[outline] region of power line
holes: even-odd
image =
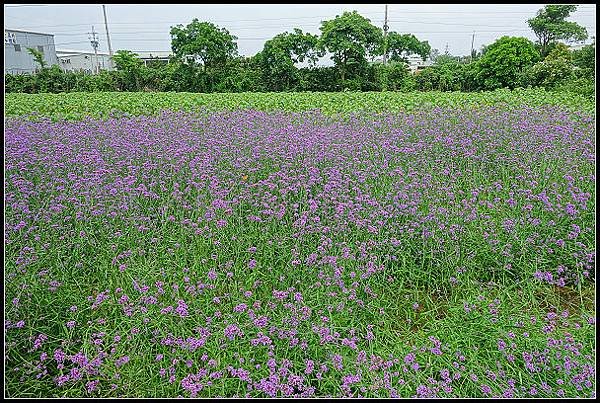
[[[474,31],[411,31],[411,33],[418,34],[472,34]],[[158,42],[163,41],[168,42],[172,38],[168,37],[162,38],[119,38],[122,40],[126,40],[135,39],[136,42]],[[515,30],[505,30],[487,31],[477,30],[477,33],[482,34],[491,33],[495,34],[499,34],[515,32],[522,32]],[[238,37],[237,40],[267,40],[272,39],[272,37]],[[86,41],[77,41],[75,42],[68,42],[71,43],[89,43]],[[67,43],[57,43],[54,45],[62,45]]]
[[[210,22],[219,23],[254,22],[273,21],[291,20],[295,21],[301,19],[331,18],[335,18],[330,15],[322,15],[320,16],[292,17],[264,18],[258,19],[228,20],[218,20],[210,19]],[[155,24],[186,24],[190,21],[150,21],[146,20],[141,22],[135,21],[128,21],[112,22],[111,25],[145,25],[150,23]],[[104,22],[89,22],[85,24],[71,24],[49,25],[42,25],[30,26],[30,28],[46,28],[70,26],[88,26],[91,24],[101,24]],[[414,23],[434,24],[445,25],[457,25],[472,26],[474,25],[455,23],[431,22],[409,20],[389,20],[392,21]],[[403,11],[403,14],[450,14],[455,12],[448,11],[417,11],[413,12],[407,11]],[[489,13],[495,15],[502,12],[467,12],[456,12],[462,14],[472,14],[477,15]],[[361,13],[361,15],[380,15],[385,13],[383,12],[373,12],[369,13]],[[529,14],[529,12],[510,12],[517,14]]]
[[[430,23],[433,25],[462,26],[474,28],[503,28],[498,30],[476,30],[479,32],[497,32],[506,31],[506,28],[510,28],[509,32],[522,32],[531,31],[531,29],[523,27],[501,26],[492,26],[484,24],[480,25],[472,24],[446,24]],[[161,30],[147,30],[141,31],[137,30],[127,31],[112,31],[111,36],[133,35],[146,34],[165,34],[170,35],[169,30],[165,29]],[[234,33],[237,31],[252,30],[261,28],[284,29],[290,29],[286,26],[274,25],[262,25],[260,26],[230,27],[229,30]],[[73,37],[78,36],[86,33],[86,31],[72,30],[67,31],[52,31],[51,33],[57,36]],[[408,29],[410,30],[402,30],[413,33],[468,33],[472,31],[416,31]],[[304,27],[310,27],[314,28],[319,26],[318,22],[317,24],[305,24]],[[389,22],[414,23],[411,21],[389,20]],[[590,26],[586,26],[588,30],[594,31],[596,27]],[[26,27],[18,29],[32,29],[32,27]]]
[[[442,25],[455,26],[481,27],[486,27],[509,28],[521,28],[519,27],[509,27],[505,25],[501,25],[477,24],[470,24],[454,23],[432,22],[421,21],[411,20],[390,20],[390,22],[398,22],[416,24]]]
[[[472,24],[455,23],[406,20],[390,19],[389,22],[399,22],[409,24],[443,25],[450,26],[481,27],[507,28],[506,25]],[[91,22],[93,23],[81,24],[40,25],[26,25],[25,29],[54,28],[71,27],[88,26],[91,24],[102,24],[105,22]],[[183,24],[187,24],[184,22],[170,22],[166,21],[158,22],[147,21],[143,22],[111,22],[112,26],[119,25],[129,25],[133,28],[137,25],[146,25],[150,23],[155,24],[172,24],[176,25]],[[268,25],[260,24],[262,25],[254,26],[256,25],[238,27],[230,26],[224,27],[230,30],[236,29],[273,28],[280,27],[275,25]],[[253,20],[231,20],[228,22],[249,22],[272,21],[278,21],[287,20],[287,18],[277,18],[275,19]],[[314,23],[303,23],[302,26],[320,26],[322,22],[316,22]],[[54,31],[54,33],[63,33],[72,32],[74,31]],[[213,23],[223,23],[220,21],[216,21],[212,20]],[[281,28],[287,29],[288,25],[281,26]],[[295,21],[302,17],[290,19]],[[517,27],[507,27],[510,28],[519,28]],[[303,17],[306,18],[314,18],[312,17]]]
[[[122,31],[112,32],[113,36],[131,35],[148,34],[163,34],[170,35],[170,32],[166,30],[157,30],[139,31]],[[532,31],[528,28],[510,27],[502,27],[498,26],[497,28],[505,28],[497,30],[478,30],[476,31],[484,33],[507,32],[521,32]],[[87,32],[85,31],[54,31],[53,34],[61,36],[79,36]],[[472,31],[416,31],[410,30],[411,33],[469,33]],[[255,29],[260,27],[241,27],[239,28],[232,28],[232,31],[238,31],[250,29]],[[465,26],[474,27],[489,27],[485,25],[475,25],[473,24],[469,25],[465,24]],[[262,26],[259,28],[284,28],[279,26]],[[595,27],[585,27],[591,31],[595,31]],[[506,28],[512,28],[508,31]]]
[[[110,36],[125,34],[134,34],[163,33],[170,34],[170,30],[166,30],[158,30],[140,31],[136,30],[132,31],[112,31]],[[269,26],[261,25],[263,26],[244,27],[234,28],[230,28],[230,31],[238,31],[251,29],[268,28],[273,28],[284,29],[287,27],[275,26]],[[76,30],[74,31],[53,31],[52,33],[56,35],[67,36],[76,36],[85,32]]]
[[[523,11],[403,11],[402,14],[461,14],[459,15],[468,14],[478,14],[476,15],[484,14],[482,15],[488,14],[492,15],[505,14],[510,14],[521,15],[526,14],[528,15],[532,13],[528,9]],[[579,9],[572,14],[589,13],[595,13],[595,8],[593,9]]]
[[[499,10],[497,11],[460,11],[456,10],[436,11],[431,11],[427,10],[423,11],[418,11],[403,11],[403,14],[519,14],[530,13],[530,11],[512,11],[508,10],[504,11]],[[46,7],[50,6],[46,4],[40,4],[38,5],[32,4],[30,5],[4,5],[5,8],[37,7]],[[579,6],[575,13],[587,11],[596,11],[596,7],[587,7]],[[368,13],[364,12],[360,15],[371,14],[384,14],[381,12],[372,12]],[[290,17],[286,19],[310,18],[314,18],[312,17]],[[508,5],[494,5],[497,6],[510,6]],[[329,18],[331,16],[322,16],[325,18]],[[317,16],[316,18],[321,18],[321,16]],[[518,7],[522,7],[520,4]],[[56,5],[51,5],[53,6],[58,6]]]
[[[53,44],[56,46],[68,45],[75,44],[88,43],[88,41],[76,41],[74,42],[57,43]]]
[[[136,42],[158,42],[162,41],[166,42],[170,42],[170,38],[139,38],[141,39],[136,39]],[[268,40],[273,38],[271,37],[258,37],[254,38],[238,38],[238,40]],[[55,46],[62,45],[72,44],[85,43],[89,43],[89,41],[75,41],[73,42],[59,43],[55,43]]]
[[[136,30],[134,31],[113,31],[110,35],[126,35],[131,34],[135,35],[144,34],[170,34],[168,30],[152,30],[140,31]],[[526,28],[506,26],[492,26],[486,25],[464,24],[464,26],[473,27],[483,27],[510,28],[512,32],[525,31],[530,31],[530,29]],[[63,36],[77,36],[86,33],[86,31],[53,31],[52,34]],[[239,27],[231,28],[231,31],[237,31],[261,28],[279,28],[283,29],[287,27],[275,26],[276,25],[268,26],[263,25],[259,27]],[[480,32],[497,32],[504,31],[504,29],[499,30],[477,31]],[[422,33],[434,33],[438,31],[420,31]],[[595,30],[595,27],[585,27],[590,30]],[[450,31],[453,32],[462,33],[462,31]],[[440,31],[438,32],[448,32],[446,31]]]
[[[230,20],[206,20],[207,22],[220,23],[253,22],[289,20],[294,21],[300,19],[332,18],[336,17],[329,15],[327,16],[317,16],[295,17],[264,18],[258,19]],[[151,21],[147,20],[145,21],[129,21],[111,22],[112,25],[137,25],[158,24],[188,24],[192,21]],[[70,26],[88,26],[91,24],[100,24],[103,22],[91,22],[83,24],[71,24],[49,25],[44,25],[30,26],[30,28],[46,28]],[[376,12],[374,13],[363,13],[360,15],[382,14],[382,12]]]

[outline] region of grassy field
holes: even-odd
[[[536,90],[471,94],[152,94],[126,93],[112,94],[6,95],[5,142],[5,383],[9,397],[347,397],[592,397],[595,393],[595,119],[587,104]],[[32,111],[52,119],[23,118]]]
[[[60,119],[78,120],[88,116],[103,117],[124,113],[136,115],[156,114],[166,109],[188,111],[202,109],[213,111],[248,109],[267,111],[281,110],[291,112],[298,112],[316,109],[327,115],[365,111],[386,113],[431,107],[462,108],[471,108],[483,106],[500,105],[504,108],[527,106],[558,105],[574,110],[594,111],[595,105],[587,99],[570,93],[558,92],[548,92],[541,88],[508,90],[502,89],[492,92],[467,93],[457,92],[356,92],[324,93],[315,92],[299,93],[212,93],[208,94],[186,93],[164,93],[116,92],[49,94],[32,94],[10,93],[5,95],[5,116],[40,115]]]

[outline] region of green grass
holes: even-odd
[[[86,116],[105,117],[112,113],[125,113],[134,115],[159,113],[163,109],[180,110],[190,110],[200,108],[205,108],[210,111],[244,109],[253,109],[265,111],[278,110],[297,112],[319,108],[324,114],[331,114],[364,111],[386,112],[436,106],[469,108],[485,105],[498,105],[504,108],[519,106],[561,105],[576,110],[592,111],[596,107],[593,101],[569,92],[550,92],[540,88],[508,90],[504,89],[488,92],[469,93],[455,92],[440,92],[436,91],[403,93],[399,92],[351,92],[329,93],[310,92],[302,93],[212,93],[208,94],[182,93],[101,92],[97,93],[35,94],[5,93],[5,116],[17,116],[33,114],[55,118],[81,119]]]

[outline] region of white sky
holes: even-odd
[[[335,4],[280,5],[276,4],[205,5],[141,5],[107,4],[106,9],[113,51],[124,49],[139,51],[170,51],[170,26],[189,23],[193,18],[214,23],[238,37],[238,49],[240,54],[250,56],[261,50],[265,41],[282,32],[298,28],[318,35],[321,21],[333,18],[345,11],[355,10],[378,26],[383,26],[385,5]],[[413,33],[421,40],[427,40],[432,47],[444,52],[447,44],[449,53],[456,55],[466,55],[470,53],[472,35],[475,30],[474,48],[478,49],[504,35],[522,36],[535,41],[535,36],[528,26],[526,20],[534,16],[545,4],[477,4],[422,4],[418,5],[390,4],[388,8],[388,20],[389,30],[401,33]],[[92,26],[99,35],[99,51],[108,51],[101,4],[81,5],[72,4],[42,5],[28,5],[10,4],[4,6],[4,27],[9,28],[31,30],[55,34],[56,49],[92,50],[88,36]],[[567,19],[585,26],[590,36],[595,36],[596,5],[592,4],[583,4]]]

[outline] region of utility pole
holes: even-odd
[[[112,69],[113,66],[113,62],[112,57],[113,56],[110,38],[107,20],[105,5],[102,5],[105,26],[106,32],[107,42],[109,54],[109,65]]]
[[[474,57],[474,52],[473,54],[474,50],[474,42],[475,32],[474,30],[472,35],[471,50],[471,62],[473,61]]]
[[[385,8],[385,16],[383,28],[384,32],[384,48],[383,61],[383,65],[386,65],[387,61],[387,41],[388,23],[387,25],[388,17],[388,6],[386,3]]]
[[[89,34],[89,36],[88,37],[92,46],[93,47],[96,60],[96,74],[100,73],[99,72],[99,65],[98,60],[97,49],[99,45],[97,34],[94,30],[94,26],[92,26],[92,32],[87,34]]]

